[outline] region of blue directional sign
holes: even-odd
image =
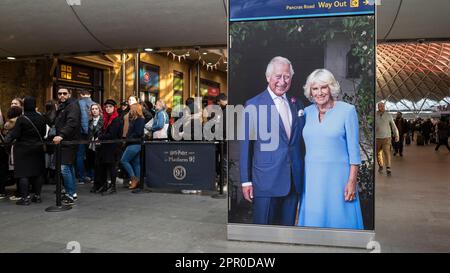
[[[241,21],[280,19],[314,17],[361,15],[371,15],[375,14],[375,0],[289,0],[230,0],[230,22]]]

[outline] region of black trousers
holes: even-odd
[[[22,178],[19,178],[20,192],[22,198],[27,198],[29,195],[29,185],[31,181],[32,188],[32,192],[36,195],[41,195],[42,185],[42,180],[38,177],[26,177]]]
[[[450,151],[450,148],[448,144],[448,138],[444,139],[441,139],[440,137],[439,142],[436,147],[435,150],[437,151],[441,145],[442,145],[446,146],[449,151]]]
[[[428,133],[423,133],[424,143],[425,144],[429,144],[430,140],[430,134]]]
[[[103,187],[106,189],[107,183],[108,173],[111,179],[111,185],[115,185],[117,176],[117,162],[109,163],[107,163],[99,162],[98,166],[96,169],[97,173],[95,181],[94,186],[97,190]]]
[[[398,142],[394,142],[394,153],[397,153],[402,154],[403,152],[404,141],[405,137],[404,136],[400,136]]]

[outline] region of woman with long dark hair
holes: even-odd
[[[56,134],[54,122],[56,117],[57,103],[55,100],[50,100],[45,103],[45,112],[42,116],[46,119],[47,129],[46,134],[43,140],[51,141]],[[45,183],[50,184],[54,184],[54,179],[56,172],[55,159],[54,146],[49,146],[45,155]]]

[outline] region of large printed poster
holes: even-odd
[[[139,94],[141,101],[148,101],[154,104],[158,98],[160,85],[159,86],[160,78],[159,77],[160,67],[155,65],[146,63],[141,61],[139,67]]]
[[[242,121],[235,126],[243,132],[244,138],[230,142],[229,157],[229,223],[293,226],[315,228],[365,230],[374,230],[374,108],[375,34],[374,1],[287,1],[252,1],[230,0],[229,101],[231,105],[245,105],[245,110]]]

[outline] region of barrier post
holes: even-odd
[[[212,195],[212,198],[219,199],[223,199],[227,198],[227,195],[223,193],[224,181],[224,172],[223,168],[224,156],[224,141],[220,141],[219,143],[220,147],[220,159],[219,164],[220,168],[219,177],[219,193],[217,194]]]
[[[56,149],[55,154],[56,160],[55,164],[56,172],[56,206],[51,206],[45,209],[46,212],[59,212],[69,210],[73,207],[70,206],[62,205],[61,194],[62,187],[61,176],[61,144],[57,144],[55,147]]]

